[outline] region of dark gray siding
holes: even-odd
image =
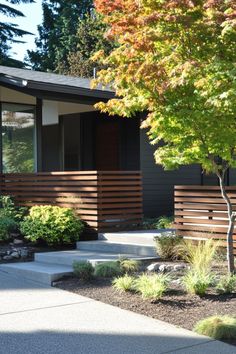
[[[236,185],[236,169],[231,169],[229,172],[229,184],[232,185]]]
[[[46,172],[55,171],[60,171],[61,169],[61,161],[60,157],[61,151],[60,143],[61,139],[60,131],[60,127],[57,123],[57,125],[53,125],[45,126],[42,127],[42,170]]]
[[[140,121],[137,117],[137,119],[120,119],[121,131],[121,170],[140,170],[140,130],[139,125],[140,127]]]
[[[81,149],[80,142],[80,115],[78,114],[74,114],[66,116],[63,117],[64,133],[64,167],[65,171],[76,170],[80,170],[80,164],[81,166],[80,157],[80,153]]]
[[[82,170],[91,170],[95,169],[95,156],[94,152],[95,132],[95,127],[94,129],[95,120],[97,113],[98,112],[91,112],[87,113],[84,113],[80,115],[81,123],[81,166]]]
[[[140,133],[140,151],[141,168],[143,176],[143,185],[144,207],[144,215],[148,217],[156,217],[162,215],[172,215],[174,210],[174,200],[173,196],[174,189],[174,185],[183,184],[201,184],[201,178],[200,167],[196,165],[183,167],[174,171],[164,171],[162,167],[155,164],[154,157],[155,146],[150,145],[145,130],[142,129]]]

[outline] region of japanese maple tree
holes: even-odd
[[[227,240],[228,267],[230,272],[234,272],[233,235],[236,215],[225,187],[225,174],[230,167],[236,167],[236,0],[95,0],[95,5],[98,12],[104,16],[104,20],[109,29],[106,35],[109,39],[119,44],[107,57],[103,52],[98,52],[94,60],[98,60],[107,68],[99,72],[96,84],[110,85],[115,90],[117,97],[105,103],[100,103],[96,106],[104,112],[129,117],[140,111],[148,112],[143,126],[149,128],[149,136],[152,144],[157,144],[162,140],[165,144],[158,147],[155,153],[156,162],[168,169],[176,168],[181,165],[199,163],[205,171],[214,173],[218,176],[222,195],[227,206],[229,221]]]

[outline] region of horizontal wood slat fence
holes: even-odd
[[[178,235],[198,240],[201,239],[213,238],[218,240],[222,240],[222,245],[226,247],[226,237],[228,221],[227,210],[226,205],[221,196],[220,189],[218,186],[199,186],[183,185],[181,186],[175,186],[175,227]],[[233,203],[233,208],[236,212],[236,187],[226,187],[228,193]],[[234,241],[234,252],[236,255],[236,229],[233,237]]]
[[[58,172],[27,174],[0,174],[0,194],[13,196],[18,205],[32,206],[35,205],[55,205],[74,208],[76,212],[86,224],[88,226],[88,230],[97,232],[112,231],[117,231],[123,229],[131,229],[142,222],[143,214],[142,183],[142,179],[140,171],[110,171],[106,172],[94,171],[81,171],[77,172]]]

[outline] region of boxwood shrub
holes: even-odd
[[[68,244],[78,240],[83,230],[83,224],[81,220],[77,217],[72,209],[68,208],[64,208],[57,206],[46,205],[42,206],[34,206],[30,209],[29,213],[20,224],[20,229],[21,233],[25,236],[25,238],[33,242],[40,240],[44,241],[49,245],[58,244]]]

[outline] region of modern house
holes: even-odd
[[[50,191],[58,192],[57,198],[61,197],[61,188],[69,183],[78,183],[83,186],[83,193],[90,193],[84,203],[90,198],[109,197],[107,209],[112,208],[113,203],[119,203],[119,210],[114,213],[120,215],[122,208],[126,208],[125,198],[129,198],[130,205],[128,210],[124,209],[121,214],[135,214],[135,219],[139,220],[143,212],[146,217],[155,217],[161,215],[172,215],[174,206],[173,197],[174,185],[178,184],[185,185],[216,184],[215,179],[210,176],[204,176],[199,166],[183,167],[176,171],[167,172],[155,164],[153,154],[155,147],[150,145],[145,131],[140,129],[140,117],[127,119],[116,117],[109,117],[95,110],[94,103],[107,100],[115,96],[112,91],[100,89],[91,89],[90,80],[86,79],[0,66],[0,114],[1,118],[0,153],[0,170],[2,174],[2,191],[16,194],[22,199],[26,197],[25,189],[27,186],[28,200],[32,199],[32,191],[41,191],[40,195],[35,195],[35,200],[42,202],[44,197],[48,197],[47,193],[43,193],[45,185],[52,187]],[[96,216],[90,207],[90,216],[91,225],[95,225],[99,216],[99,209]],[[228,177],[230,184],[235,178],[235,172],[231,171]],[[110,221],[116,223],[119,218],[113,215]],[[61,176],[56,188],[55,176]],[[104,204],[104,199],[99,200],[100,205]],[[96,186],[98,194],[93,193]],[[33,178],[37,173],[38,179]],[[60,173],[51,173],[56,171]]]

